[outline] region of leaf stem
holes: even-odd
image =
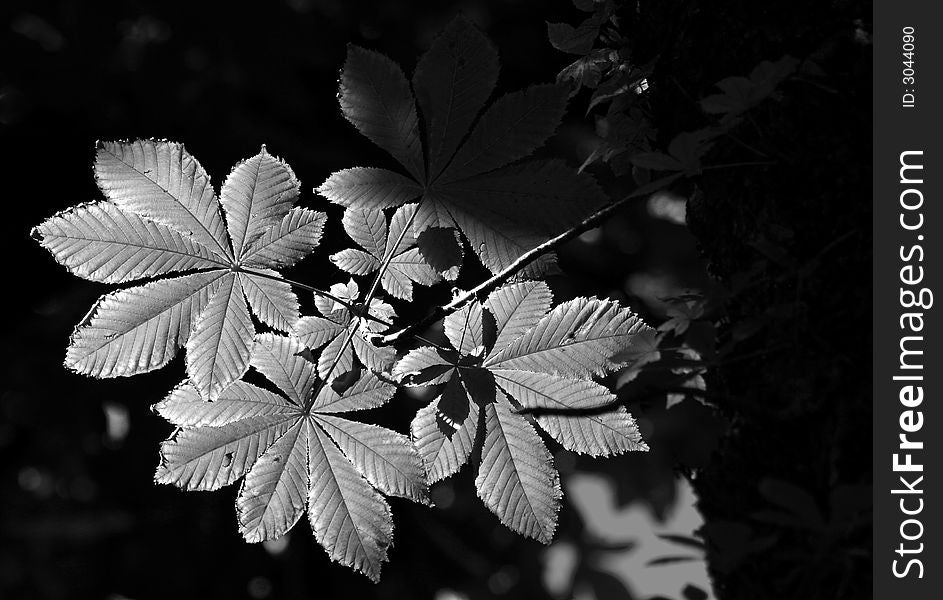
[[[750,161],[748,162],[741,162],[710,165],[702,168],[701,171],[705,171],[721,169],[751,166],[767,166],[775,164],[777,161]]]
[[[383,336],[379,341],[385,345],[390,345],[407,336],[415,337],[415,332],[424,328],[452,313],[474,299],[482,300],[491,292],[518,272],[541,256],[553,250],[599,224],[634,199],[650,194],[672,183],[684,175],[680,173],[676,173],[639,187],[627,196],[602,208],[570,229],[552,238],[523,254],[506,268],[472,289],[460,295],[447,305],[438,307],[421,319],[395,332]]]
[[[327,298],[340,304],[350,311],[353,311],[354,305],[350,302],[332,294],[330,292],[293,280],[281,277],[277,277],[261,272],[243,268],[241,272],[277,281],[282,281],[291,285],[299,288]],[[364,316],[371,320],[389,327],[393,324],[368,313]]]
[[[375,276],[371,286],[363,303],[363,316],[391,327],[391,324],[374,317],[370,313],[370,306],[384,273],[389,266],[396,251],[412,224],[418,212],[418,208],[409,219],[392,248],[388,250]],[[318,388],[312,398],[316,398],[325,385],[331,385],[333,372],[352,341],[354,335],[358,334],[359,327],[351,326],[352,320],[361,318],[359,312],[352,311],[350,305],[346,305],[351,314],[351,319],[347,324],[345,337],[340,349],[332,361]]]
[[[407,232],[412,226],[419,209],[415,209],[400,233],[396,241],[392,247],[388,249],[380,266],[364,303],[367,307],[368,313],[370,303],[374,296],[382,277],[385,273],[404,238]]]

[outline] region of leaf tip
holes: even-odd
[[[41,245],[43,245],[44,239],[43,233],[41,229],[42,225],[43,224],[32,227],[30,230],[29,236],[35,241]]]

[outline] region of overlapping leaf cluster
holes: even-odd
[[[565,109],[567,89],[552,84],[504,95],[485,108],[497,82],[498,55],[485,37],[461,17],[447,27],[420,60],[410,83],[396,64],[372,51],[351,47],[341,76],[339,101],[344,115],[366,136],[399,160],[406,174],[379,168],[353,168],[333,174],[318,190],[346,210],[341,224],[357,248],[342,249],[329,257],[342,272],[369,280],[337,283],[325,291],[284,279],[276,269],[292,266],[319,245],[326,215],[296,205],[300,184],[288,165],[265,151],[235,166],[217,195],[201,165],[178,143],[150,140],[98,144],[94,173],[106,200],[72,207],[37,226],[32,235],[74,274],[101,283],[130,284],[101,297],[73,334],[65,362],[70,369],[94,377],[128,376],[161,368],[185,347],[186,379],[153,408],[176,428],[163,444],[155,480],[190,490],[214,490],[241,480],[236,509],[239,530],[248,542],[281,537],[306,514],[315,536],[331,558],[377,580],[392,541],[393,519],[383,494],[428,503],[428,484],[455,473],[478,452],[476,487],[482,500],[509,528],[547,543],[553,536],[561,494],[557,471],[535,424],[566,449],[599,457],[646,448],[631,416],[594,377],[622,365],[617,356],[650,331],[632,312],[611,301],[580,298],[553,307],[550,289],[542,282],[521,280],[494,290],[485,302],[469,302],[443,319],[449,346],[426,345],[402,355],[377,341],[402,326],[390,301],[412,301],[415,285],[431,286],[457,277],[464,257],[463,238],[486,267],[496,273],[513,266],[522,276],[540,273],[548,264],[515,264],[521,254],[574,225],[605,199],[594,182],[554,160],[523,160],[552,135]],[[378,407],[393,399],[397,385],[439,385],[436,401],[416,414],[411,437],[346,418],[346,414]],[[304,316],[292,285],[313,291],[317,314]]]
[[[340,105],[345,116],[362,134],[392,155],[407,174],[376,167],[358,167],[335,172],[317,190],[327,198],[352,210],[387,208],[418,202],[411,226],[424,261],[440,272],[454,278],[464,253],[453,230],[460,230],[481,262],[495,274],[510,265],[522,254],[575,224],[603,203],[605,196],[591,178],[582,176],[557,160],[524,160],[554,133],[565,111],[568,89],[558,85],[536,85],[503,96],[484,108],[495,87],[499,68],[497,52],[488,40],[464,18],[458,18],[449,24],[419,61],[410,82],[394,61],[372,51],[350,45],[340,81]],[[534,275],[547,266],[541,260],[524,271]]]
[[[632,450],[647,449],[631,416],[609,391],[591,378],[621,366],[610,359],[631,344],[634,337],[649,330],[632,312],[611,301],[579,298],[550,309],[552,297],[549,288],[542,282],[522,282],[499,288],[483,303],[473,303],[445,318],[444,327],[452,348],[444,351],[425,346],[409,352],[394,368],[394,374],[408,385],[442,385],[436,400],[418,413],[412,424],[412,435],[424,459],[432,483],[455,473],[466,463],[480,437],[483,442],[476,481],[478,493],[486,505],[510,528],[546,543],[552,538],[561,494],[552,458],[522,410],[532,412],[537,425],[568,450],[595,456],[608,456]]]

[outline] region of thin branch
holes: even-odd
[[[665,187],[682,177],[681,172],[662,178],[640,187],[625,197],[604,207],[572,228],[523,254],[506,268],[469,291],[462,294],[446,305],[437,307],[425,317],[397,331],[381,337],[378,342],[385,345],[392,344],[407,336],[415,336],[415,332],[423,329],[459,309],[467,303],[475,299],[484,300],[488,294],[532,262],[601,223],[632,200],[649,194]]]
[[[354,304],[331,293],[297,281],[281,277],[276,277],[265,273],[243,268],[241,272],[277,281],[283,281],[293,286],[330,299],[344,306],[349,311],[354,312]],[[392,323],[383,319],[366,312],[363,317],[387,327],[393,327]],[[420,335],[413,335],[419,341],[444,351],[448,349],[439,344]]]
[[[731,132],[727,131],[725,135],[734,142],[744,148],[754,153],[763,158],[769,158],[769,155],[740,139]]]
[[[277,281],[282,281],[296,287],[324,297],[334,301],[343,306],[351,312],[355,312],[353,303],[339,297],[327,291],[322,290],[306,284],[282,277],[278,277],[249,269],[242,268],[241,272]],[[364,316],[368,319],[391,328],[392,323],[367,313]]]
[[[669,394],[683,394],[697,397],[708,402],[718,396],[705,390],[680,386],[651,387],[648,393],[633,395],[631,400],[619,398],[598,406],[590,408],[572,408],[526,407],[522,406],[512,411],[516,413],[536,416],[549,415],[578,416],[587,416],[603,414],[607,413],[622,406],[626,406],[629,401],[635,403],[643,400],[665,396]]]
[[[706,166],[701,169],[701,171],[706,171],[731,168],[751,166],[767,166],[776,164],[776,161],[750,161],[746,162],[742,162],[719,164]]]

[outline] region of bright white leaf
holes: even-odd
[[[227,225],[235,257],[241,257],[248,245],[282,220],[288,213],[298,196],[300,184],[289,166],[267,152],[264,146],[259,154],[236,165],[222,186],[220,201],[226,215]]]
[[[307,348],[317,349],[323,346],[339,335],[342,332],[346,330],[345,325],[332,320],[320,317],[307,316],[300,318],[295,327],[295,333]]]
[[[179,427],[219,427],[238,421],[254,417],[279,414],[287,415],[297,412],[298,407],[291,404],[279,395],[243,381],[237,381],[222,391],[214,402],[205,402],[191,382],[185,381],[179,385],[164,399],[153,406],[154,410],[171,423]]]
[[[444,329],[447,337],[454,348],[464,355],[474,355],[477,349],[479,353],[486,345],[482,306],[477,302],[469,302],[458,310],[446,316],[444,320]]]
[[[353,370],[354,366],[354,346],[352,340],[357,335],[354,331],[351,335],[346,327],[341,333],[334,338],[324,347],[318,360],[317,368],[318,374],[322,379],[329,380],[329,383]]]
[[[278,538],[289,530],[304,513],[307,505],[309,485],[308,453],[309,439],[309,426],[306,419],[300,419],[260,456],[244,479],[236,503],[240,531],[247,542],[259,542]]]
[[[172,484],[187,490],[213,490],[233,483],[247,472],[263,452],[299,418],[294,414],[284,414],[279,412],[235,421],[219,427],[203,427],[179,430],[161,445],[161,462],[155,475],[155,482],[166,484]]]
[[[301,208],[292,208],[279,223],[266,231],[245,249],[242,260],[248,267],[273,267],[282,268],[291,266],[312,252],[320,242],[326,217],[324,213]]]
[[[380,346],[374,345],[370,340],[365,339],[362,327],[357,330],[351,339],[351,344],[353,347],[356,355],[360,362],[370,370],[379,373],[386,373],[390,371],[396,360],[396,354],[394,349],[389,346]]]
[[[357,207],[367,209],[379,209],[395,207],[418,198],[422,192],[422,187],[414,181],[397,173],[385,169],[357,167],[336,172],[317,188],[317,192],[332,202],[347,207]]]
[[[239,279],[252,313],[256,315],[262,323],[280,331],[287,332],[291,331],[299,319],[300,308],[296,296],[289,283],[282,280],[275,270],[257,268],[256,271],[268,275],[268,277],[243,272],[239,273]]]
[[[175,230],[122,209],[107,202],[75,206],[48,219],[33,230],[32,235],[44,247],[51,252],[56,260],[74,274],[89,280],[108,283],[120,283],[180,271],[228,267],[228,263],[192,238]]]
[[[563,409],[592,409],[612,405],[617,398],[606,388],[592,380],[572,379],[541,373],[503,369],[490,369],[497,384],[522,405],[527,408],[540,408],[556,410]]]
[[[299,406],[303,406],[307,401],[316,382],[316,377],[313,365],[299,355],[305,349],[297,339],[269,333],[256,335],[251,354],[250,364],[278,387],[290,399]]]
[[[592,381],[564,378],[546,374],[521,371],[492,369],[497,385],[526,408],[537,409],[536,419],[539,425],[568,450],[593,456],[609,456],[629,451],[643,451],[648,449],[634,421],[623,406],[614,406],[616,398],[608,389]],[[593,413],[589,410],[607,408],[608,410]],[[547,409],[544,413],[538,409]]]
[[[562,493],[557,472],[552,457],[533,428],[523,416],[513,413],[504,400],[485,406],[485,435],[481,461],[475,483],[479,496],[487,507],[508,527],[521,534],[549,545],[555,531]]]
[[[94,170],[98,184],[109,200],[122,208],[175,229],[215,252],[222,258],[230,259],[232,255],[227,234],[216,197],[208,176],[197,160],[187,153],[182,144],[164,141],[140,140],[132,142],[99,142]]]
[[[417,502],[428,503],[428,491],[420,455],[407,437],[388,429],[324,414],[315,416],[316,422],[324,429],[363,476],[376,488],[385,494],[408,498]]]
[[[513,369],[555,374],[567,377],[585,377],[602,374],[619,366],[609,359],[631,344],[634,337],[648,327],[630,310],[613,301],[583,298],[578,298],[559,305],[546,315],[522,336],[487,359],[485,364],[490,368]]]
[[[354,385],[340,394],[329,385],[322,385],[310,410],[319,413],[337,413],[370,409],[381,406],[389,401],[393,396],[396,390],[396,386],[380,379],[370,371],[364,371]]]
[[[389,505],[368,483],[321,429],[311,424],[309,452],[309,475],[308,516],[316,539],[324,547],[331,559],[359,571],[374,581],[379,581],[382,564],[387,560],[387,550],[392,542],[392,519]]]
[[[240,377],[248,367],[254,330],[241,287],[235,274],[228,274],[223,276],[218,289],[207,305],[186,345],[186,364],[189,377],[205,399],[213,400],[221,390]]]
[[[345,249],[330,256],[330,260],[340,269],[350,274],[359,276],[366,275],[375,271],[380,267],[380,260],[369,254],[363,251],[355,249]]]
[[[79,373],[101,378],[128,376],[151,371],[167,364],[189,337],[200,315],[227,276],[225,271],[210,271],[157,281],[107,294],[100,298],[73,333],[65,360],[66,366]]]
[[[552,301],[552,294],[549,288],[543,281],[529,281],[503,286],[490,294],[485,306],[494,316],[496,324],[496,338],[493,350],[499,351],[524,334],[526,330],[534,326],[550,309]]]
[[[565,448],[571,451],[592,456],[611,456],[630,451],[647,451],[648,447],[643,440],[635,421],[622,405],[614,409],[596,414],[538,414],[536,418],[538,425],[548,433]]]
[[[385,216],[382,210],[351,207],[345,210],[342,222],[345,230],[352,240],[373,256],[380,257],[384,254],[386,248],[387,232],[387,225]]]
[[[453,366],[441,356],[435,348],[424,346],[410,351],[398,361],[392,370],[392,374],[400,383],[408,386],[427,385],[433,385],[445,382],[450,376]]]
[[[449,438],[443,433],[436,421],[437,404],[433,403],[418,411],[411,425],[411,433],[413,441],[421,455],[430,483],[442,480],[458,472],[467,461],[472,452],[478,431],[479,417],[479,409],[476,403],[469,403],[469,414],[464,421]]]

